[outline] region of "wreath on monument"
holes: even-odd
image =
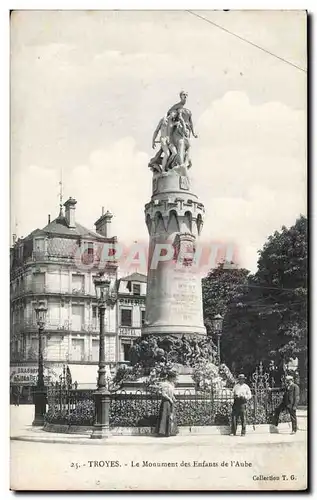
[[[222,364],[219,366],[207,360],[202,359],[194,366],[193,375],[192,375],[196,385],[197,390],[202,392],[215,391],[232,388],[235,383],[235,380],[229,368],[224,364]]]
[[[216,350],[215,346],[209,337],[195,337],[189,338],[184,335],[182,337],[172,336],[166,336],[150,335],[136,340],[130,350],[128,355],[130,364],[120,367],[117,372],[115,379],[116,384],[121,382],[135,380],[145,376],[147,386],[163,380],[167,377],[171,370],[177,369],[178,366],[194,368],[197,364],[203,360],[211,362],[215,359],[216,354]]]

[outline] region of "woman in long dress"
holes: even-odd
[[[178,432],[176,420],[175,410],[175,406],[176,400],[174,392],[175,391],[176,375],[174,374],[170,374],[166,381],[162,382],[160,388],[162,400],[161,402],[157,426],[157,436],[164,437],[175,436]]]

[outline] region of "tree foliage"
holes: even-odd
[[[261,313],[265,331],[274,331],[274,341],[271,345],[272,355],[278,354],[286,358],[305,352],[307,348],[307,219],[302,215],[291,228],[282,227],[281,232],[276,232],[272,235],[259,253],[258,268],[255,278],[261,289],[262,296],[267,306]]]
[[[290,357],[298,356],[303,358],[307,349],[307,219],[301,216],[291,228],[284,227],[269,237],[259,255],[257,272],[253,275],[245,269],[236,269],[222,264],[210,272],[203,282],[203,297],[205,324],[208,328],[212,328],[212,317],[216,314],[222,314],[224,318],[221,348],[222,359],[233,371],[242,370],[251,372],[260,359],[268,363],[270,359],[275,359],[278,365]]]

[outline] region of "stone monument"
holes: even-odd
[[[145,217],[150,239],[145,323],[141,335],[150,334],[197,337],[206,335],[203,319],[201,278],[195,260],[195,246],[203,228],[204,206],[192,191],[190,178],[188,172],[192,165],[190,157],[191,136],[198,138],[194,131],[191,112],[185,107],[188,94],[182,90],[180,94],[180,102],[171,107],[159,122],[153,135],[152,147],[158,142],[160,146],[158,153],[150,160],[149,167],[153,173],[152,192],[151,201],[145,205]],[[155,140],[160,132],[160,140]]]

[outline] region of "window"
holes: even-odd
[[[124,361],[129,361],[129,352],[131,347],[130,344],[128,344],[124,343],[123,346],[124,357]]]
[[[59,336],[53,336],[47,339],[47,345],[46,358],[51,361],[54,360],[59,362],[62,358],[62,338]]]
[[[34,241],[34,246],[35,252],[40,253],[44,252],[45,248],[45,242],[44,238],[36,238]]]
[[[33,291],[36,292],[44,292],[45,290],[45,273],[40,272],[38,273],[34,273],[32,277],[33,279]]]
[[[74,361],[83,361],[84,359],[84,339],[74,339],[73,337],[72,342],[71,360]]]
[[[121,326],[132,326],[132,310],[130,309],[121,309]]]
[[[73,274],[72,277],[72,291],[73,293],[80,292],[84,292],[84,275],[77,275]]]
[[[31,340],[31,344],[28,353],[28,358],[31,359],[37,359],[38,355],[38,339],[36,338],[32,338]]]
[[[133,295],[140,295],[141,293],[141,285],[139,284],[134,284],[133,283],[132,288]]]
[[[92,242],[85,242],[84,247],[84,251],[82,257],[82,262],[85,264],[89,264],[93,263],[94,259],[94,243]]]
[[[97,319],[98,317],[98,307],[96,306],[92,306],[92,317],[93,319]]]
[[[88,243],[88,247],[87,251],[88,255],[92,255],[93,257],[94,251],[94,244],[91,242]]]
[[[81,331],[84,325],[84,305],[79,305],[73,304],[72,307],[72,329],[76,331]]]
[[[99,340],[92,339],[92,361],[98,361],[99,359]]]
[[[145,310],[141,310],[141,325],[143,326],[145,322]]]
[[[94,260],[94,244],[92,242],[88,242],[87,247],[87,263],[92,263]]]

